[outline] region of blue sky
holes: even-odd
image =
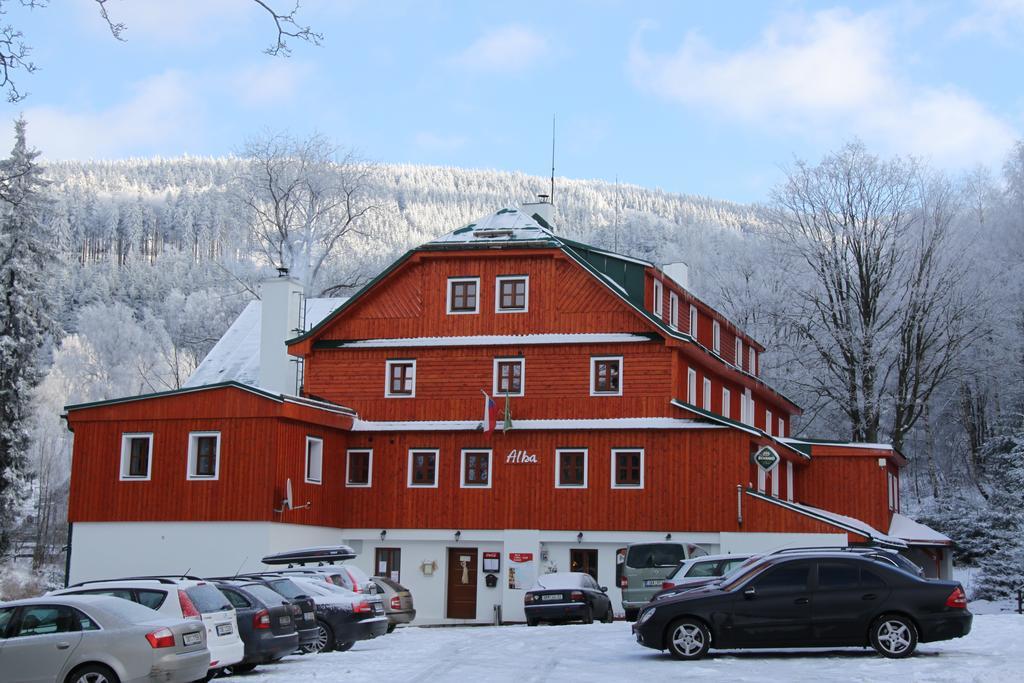
[[[376,160],[504,169],[546,175],[549,165],[551,116],[558,115],[558,175],[609,179],[739,201],[762,200],[793,157],[813,159],[856,135],[881,154],[915,154],[956,173],[982,163],[997,168],[1024,126],[1024,0],[931,1],[883,3],[618,1],[486,2],[304,0],[300,16],[326,35],[322,48],[296,42],[290,60],[261,54],[274,35],[267,16],[250,0],[108,0],[109,12],[128,26],[124,44],[111,39],[91,0],[60,0],[33,12],[6,2],[7,19],[23,30],[40,70],[17,81],[31,95],[23,103],[3,105],[8,120],[24,112],[32,141],[48,158],[111,158],[129,156],[221,155],[239,149],[245,137],[266,128],[302,134],[316,129]]]

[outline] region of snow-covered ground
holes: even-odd
[[[921,645],[915,656],[906,660],[886,660],[870,650],[842,649],[790,652],[760,652],[718,653],[700,662],[679,662],[662,653],[639,646],[632,639],[629,623],[527,627],[523,626],[436,628],[404,628],[389,636],[357,644],[349,652],[287,658],[276,665],[261,667],[251,674],[230,679],[252,683],[286,683],[312,681],[513,681],[520,683],[535,681],[678,681],[687,678],[705,681],[808,681],[1004,681],[1019,680],[1024,667],[1024,615],[982,615],[975,618],[972,634],[962,639]]]

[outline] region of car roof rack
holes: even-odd
[[[107,583],[114,583],[124,581],[149,580],[157,581],[162,584],[167,584],[171,585],[176,584],[176,580],[166,576],[133,576],[131,577],[123,577],[108,579],[101,579],[79,582],[74,584],[70,584],[67,588],[82,587],[92,584]],[[181,579],[196,580],[200,581],[205,580],[192,576],[182,576]]]
[[[877,547],[827,546],[818,546],[814,547],[790,547],[777,549],[766,554],[773,555],[789,553],[831,552],[840,552],[863,553],[880,551],[889,553],[894,552],[883,548]]]

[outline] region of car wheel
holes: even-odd
[[[697,620],[685,618],[675,622],[668,628],[667,647],[671,655],[676,659],[689,660],[699,659],[706,655],[710,647],[710,633],[705,625]]]
[[[66,683],[119,683],[119,677],[109,668],[99,664],[88,664],[71,672],[66,679]]]
[[[630,622],[634,622],[637,620],[639,611],[638,609],[625,609],[625,617],[626,621]]]
[[[230,675],[243,674],[251,672],[258,666],[254,663],[239,663],[225,667],[224,667],[223,671],[225,675]]]
[[[389,624],[387,628],[386,633],[389,634],[393,633],[396,629],[397,628],[397,624]]]
[[[908,657],[915,651],[918,641],[918,635],[916,627],[908,618],[898,615],[884,615],[873,623],[870,633],[870,642],[877,652],[888,658],[903,658]]]
[[[527,618],[526,622],[528,626],[534,627],[538,625],[539,621],[538,619],[534,618]]]
[[[354,641],[350,641],[348,642],[344,642],[337,645],[334,649],[339,652],[344,652],[349,650],[354,646]]]
[[[612,623],[614,620],[614,614],[612,609],[610,605],[605,615],[602,619],[602,623]]]
[[[583,617],[583,624],[592,624],[594,620],[593,615],[593,609],[588,606],[585,613]]]
[[[318,619],[317,624],[318,631],[316,640],[311,645],[312,651],[318,653],[325,652],[329,652],[334,649],[335,644],[334,633],[330,626],[325,622]]]

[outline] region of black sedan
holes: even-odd
[[[234,580],[243,579],[264,585],[277,593],[290,602],[292,611],[292,618],[297,630],[299,650],[303,652],[311,652],[319,638],[319,629],[315,611],[315,603],[313,599],[295,584],[286,578],[277,576],[271,577],[266,577],[258,575],[245,575],[241,577],[234,577],[220,580]]]
[[[230,667],[231,673],[244,673],[252,670],[258,665],[275,661],[298,649],[299,637],[293,613],[293,605],[283,596],[261,583],[250,581],[231,582],[218,581],[214,584],[225,596],[235,609],[239,634],[244,644],[244,659]]]
[[[610,600],[607,595],[607,588],[599,586],[589,574],[578,572],[565,572],[542,575],[538,578],[534,587],[525,594],[524,605],[528,626],[535,626],[542,621],[551,622],[581,621],[588,624],[593,622],[595,617],[606,623],[613,621],[613,612]]]
[[[963,637],[970,631],[972,621],[963,589],[958,582],[923,579],[896,567],[863,557],[839,552],[810,555],[771,555],[719,584],[649,603],[641,612],[633,629],[637,641],[644,646],[668,651],[678,659],[696,659],[704,656],[713,644],[716,649],[845,646],[872,646],[885,657],[900,658],[911,655],[919,643]]]

